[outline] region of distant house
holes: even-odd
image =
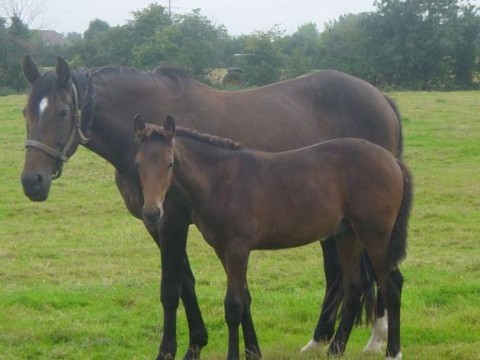
[[[35,30],[35,33],[39,35],[40,39],[47,45],[64,45],[68,42],[67,41],[63,35],[53,30]]]

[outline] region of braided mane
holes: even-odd
[[[216,136],[199,132],[191,129],[181,127],[177,127],[175,131],[175,137],[188,139],[200,142],[205,144],[230,150],[240,150],[245,148],[244,144],[234,141],[230,139]],[[165,139],[167,138],[164,131],[162,127],[150,123],[146,125],[145,129],[137,138],[138,142],[143,142],[147,141],[156,136]]]

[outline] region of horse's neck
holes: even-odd
[[[103,83],[94,83],[93,87],[95,107],[92,111],[91,128],[91,139],[85,146],[109,162],[118,170],[123,173],[133,171],[134,167],[134,156],[136,148],[132,123],[133,116],[129,115],[130,108],[135,107],[134,103],[129,107],[125,99],[129,97],[128,93],[129,89],[126,89],[124,95],[123,88],[111,88]],[[140,98],[144,98],[141,94],[137,94],[142,90],[138,90],[136,95]],[[120,109],[124,109],[123,113]]]

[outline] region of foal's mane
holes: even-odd
[[[175,134],[175,138],[182,138],[191,140],[216,147],[231,150],[240,150],[245,148],[244,144],[229,139],[199,132],[191,129],[180,127],[176,127]],[[139,134],[137,134],[137,142],[143,143],[152,139],[157,138],[166,140],[168,138],[163,128],[153,124],[146,124],[146,128]]]

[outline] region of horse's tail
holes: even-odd
[[[403,135],[402,126],[401,115],[397,106],[393,99],[389,98],[386,94],[384,97],[394,112],[396,116],[397,122],[398,120],[399,134],[399,141],[398,146],[397,153],[394,154],[396,157],[401,159],[403,155]]]
[[[389,252],[390,252],[390,264],[395,267],[400,261],[404,259],[406,255],[408,222],[413,198],[413,187],[412,176],[409,170],[403,162],[397,159],[397,163],[401,169],[403,176],[403,195],[402,200],[395,224],[392,230]]]

